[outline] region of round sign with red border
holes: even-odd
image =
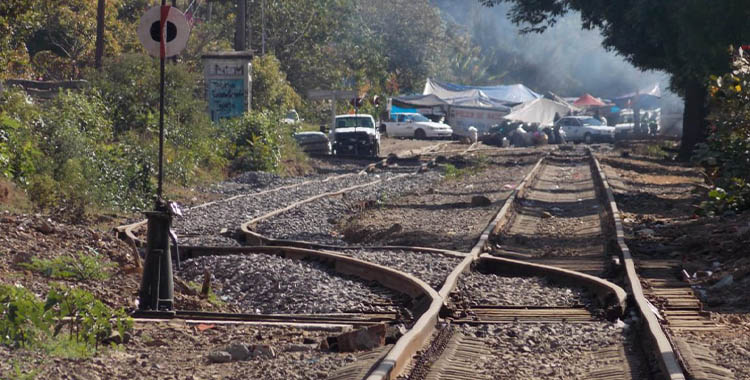
[[[176,55],[185,48],[188,40],[190,29],[189,25],[185,16],[179,9],[169,6],[154,6],[147,11],[141,18],[137,33],[138,37],[145,49],[150,55],[158,57],[170,57]],[[161,33],[160,27],[163,21],[165,32]],[[162,34],[165,36],[162,42]]]

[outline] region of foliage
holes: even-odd
[[[66,256],[59,256],[52,259],[44,259],[32,258],[31,263],[21,263],[23,267],[39,273],[47,277],[55,279],[73,279],[81,281],[99,281],[108,279],[111,275],[109,272],[114,266],[111,262],[94,250],[90,249],[88,254],[79,251],[76,255]]]
[[[19,286],[0,285],[0,343],[12,347],[43,348],[56,356],[88,356],[97,351],[101,340],[109,336],[114,331],[118,331],[123,337],[127,330],[132,329],[132,320],[128,318],[123,310],[114,311],[95,298],[88,291],[53,284],[44,302],[38,299],[31,291]]]
[[[286,124],[280,125],[281,114],[268,111],[251,111],[241,117],[225,120],[221,127],[227,135],[230,142],[225,153],[230,162],[230,172],[253,171],[278,171],[281,159],[281,149],[283,134],[291,132],[283,130],[287,128]]]
[[[159,72],[157,60],[142,54],[125,54],[107,61],[107,70],[100,72],[89,71],[87,75],[93,86],[101,91],[103,98],[109,107],[109,118],[113,120],[114,138],[125,153],[131,157],[144,177],[155,173],[155,158],[157,154],[159,103]],[[217,146],[223,145],[221,134],[210,121],[206,112],[207,106],[203,100],[199,74],[188,70],[184,65],[171,65],[166,66],[165,111],[166,142],[165,149],[165,171],[167,176],[178,183],[185,184],[195,180],[201,168],[208,169],[214,176],[226,162],[218,153]]]
[[[0,3],[0,82],[13,76],[24,77],[28,76],[30,72],[29,61],[25,40],[39,25],[39,14],[32,9],[36,3],[30,0],[5,0]]]
[[[672,89],[685,97],[685,115],[681,152],[684,158],[692,154],[695,144],[705,139],[705,90],[704,79],[714,73],[727,73],[729,69],[724,51],[726,46],[740,44],[742,38],[750,33],[750,26],[747,22],[748,3],[744,0],[727,0],[719,2],[704,0],[687,2],[678,0],[660,1],[639,0],[622,3],[603,0],[582,1],[566,0],[536,1],[514,0],[478,0],[488,6],[503,2],[511,3],[510,17],[516,23],[525,25],[523,32],[542,32],[554,24],[565,14],[572,11],[580,12],[583,29],[598,29],[602,34],[604,47],[615,51],[638,68],[645,70],[662,70],[670,75]]]
[[[269,110],[280,113],[284,113],[291,109],[301,108],[301,99],[287,81],[285,73],[281,69],[280,63],[276,57],[271,54],[266,55],[254,57],[252,61],[252,72],[253,76],[252,87],[252,108],[262,110]]]
[[[710,179],[716,187],[709,193],[709,200],[702,206],[706,211],[723,212],[729,210],[738,211],[750,208],[750,137],[750,56],[741,49],[733,54],[733,72],[724,75],[712,77],[708,85],[712,112],[708,117],[710,124],[710,134],[706,143],[700,145],[695,160],[704,166]]]

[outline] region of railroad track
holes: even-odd
[[[414,303],[411,319],[401,319],[395,314],[346,313],[337,315],[270,315],[266,321],[251,321],[249,315],[226,316],[227,320],[250,323],[298,323],[367,325],[373,323],[408,323],[411,328],[392,347],[360,354],[361,360],[330,374],[328,379],[431,379],[498,378],[476,370],[480,364],[497,371],[484,359],[491,358],[521,362],[535,351],[531,347],[515,352],[497,351],[498,343],[489,341],[484,337],[533,332],[535,325],[553,331],[566,327],[582,333],[612,328],[622,329],[622,324],[613,320],[629,318],[627,327],[638,331],[643,338],[641,348],[629,337],[605,340],[609,344],[581,349],[580,356],[588,364],[579,368],[582,372],[566,373],[564,367],[516,368],[529,378],[555,376],[595,379],[635,379],[645,375],[654,378],[684,379],[683,367],[693,368],[692,373],[710,379],[725,373],[711,366],[711,361],[698,346],[670,340],[664,333],[664,325],[649,308],[632,260],[622,238],[618,211],[599,164],[589,151],[554,152],[540,161],[516,188],[469,253],[434,250],[430,253],[450,256],[460,262],[445,279],[437,291],[414,275],[383,266],[374,271],[371,264],[330,250],[344,248],[312,242],[274,241],[252,231],[251,226],[264,218],[256,218],[243,225],[242,232],[257,244],[291,244],[299,247],[187,247],[185,258],[218,249],[224,254],[254,251],[303,259],[324,260],[343,272],[378,281],[385,286],[403,291],[406,283],[415,288],[407,291]],[[585,288],[589,294],[586,301],[565,304],[509,303],[504,301],[470,302],[455,296],[468,274],[491,277],[493,281],[505,278],[543,278],[552,282],[542,285],[575,292]],[[690,295],[666,281],[658,296],[674,300],[675,312],[667,314],[671,321],[684,321],[684,328],[705,327],[690,314],[698,307],[690,301]],[[603,278],[622,279],[633,302],[626,311],[625,290]],[[672,263],[651,263],[641,267],[658,273]],[[656,376],[643,353],[657,363],[661,374]],[[336,192],[293,205],[288,210],[323,197],[334,196]],[[430,251],[420,247],[397,247],[407,251]],[[209,319],[215,315],[196,315],[194,320]],[[278,209],[264,216],[268,218],[285,211]],[[654,282],[646,291],[660,291]],[[366,249],[392,249],[396,247],[367,247]],[[676,344],[685,354],[675,353]],[[494,290],[500,293],[507,291],[499,287]],[[646,281],[650,272],[643,271]]]
[[[602,184],[597,162],[589,152],[555,152],[538,165],[516,189],[466,260],[460,264],[438,294],[449,301],[449,308],[441,308],[433,320],[422,326],[422,343],[430,341],[413,360],[406,349],[396,353],[396,347],[386,359],[395,364],[383,364],[372,372],[368,379],[393,379],[400,375],[407,379],[532,378],[556,377],[598,379],[631,379],[656,376],[646,366],[648,360],[640,352],[641,348],[632,337],[596,348],[581,349],[580,356],[590,365],[579,364],[580,373],[568,373],[562,368],[525,368],[512,363],[532,360],[525,354],[535,350],[524,346],[517,352],[506,352],[496,349],[512,343],[502,339],[491,344],[482,336],[501,336],[529,331],[517,326],[540,325],[550,327],[602,325],[607,326],[613,318],[625,318],[625,290],[601,278],[614,275],[618,262],[627,266],[627,257],[612,258],[617,254],[616,237],[614,225],[617,215],[606,198],[607,190]],[[510,276],[532,276],[550,278],[569,286],[586,288],[595,293],[596,305],[520,303],[464,298],[471,290],[461,289],[461,282],[481,274],[492,273],[497,293],[514,292],[513,288],[502,287],[501,279]],[[647,337],[643,348],[648,356],[655,358],[665,378],[676,379],[684,378],[676,356],[659,326],[650,323],[652,313],[636,290],[634,308],[645,323],[630,323]],[[503,362],[521,374],[496,372],[501,370],[487,363],[486,356]],[[419,344],[419,339],[412,339],[412,345]],[[566,217],[574,220],[555,221]]]

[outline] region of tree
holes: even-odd
[[[580,12],[583,29],[598,29],[604,38],[603,45],[606,49],[615,51],[641,70],[661,70],[671,75],[671,88],[683,97],[685,102],[681,155],[684,159],[691,155],[696,144],[706,140],[706,78],[711,74],[728,72],[730,68],[726,53],[727,48],[731,45],[741,45],[743,36],[750,36],[750,4],[745,0],[664,0],[660,1],[640,0],[627,0],[615,2],[604,0],[478,0],[489,7],[502,2],[513,4],[508,15],[517,25],[525,25],[521,32],[543,32],[572,10]]]
[[[39,13],[34,11],[31,0],[5,0],[0,3],[0,81],[16,75],[25,76],[29,73],[28,66],[29,60],[25,40],[30,35],[39,27]]]

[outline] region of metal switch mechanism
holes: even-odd
[[[138,311],[173,313],[174,299],[174,288],[171,251],[170,230],[174,212],[172,206],[163,200],[159,200],[154,211],[146,212],[148,229],[147,238],[146,256],[139,296]]]

